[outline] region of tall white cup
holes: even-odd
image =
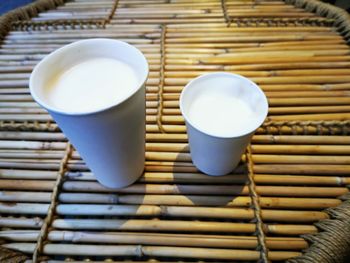
[[[136,181],[143,171],[145,158],[145,85],[148,75],[148,63],[143,54],[136,48],[124,42],[110,39],[89,39],[72,43],[57,50],[45,57],[34,69],[31,75],[29,85],[31,94],[36,101],[49,112],[64,133],[78,151],[99,182],[107,187],[118,188],[126,186]],[[82,61],[92,58],[109,58],[116,59],[129,65],[135,72],[138,78],[137,85],[132,93],[120,102],[94,111],[79,112],[75,113],[58,109],[51,105],[44,95],[44,91],[50,79]],[[119,84],[116,83],[116,90]]]
[[[209,175],[224,175],[232,171],[238,164],[255,130],[262,124],[266,117],[268,112],[268,103],[266,97],[260,88],[254,83],[248,79],[236,74],[221,72],[216,72],[203,75],[196,78],[189,82],[182,91],[180,98],[180,108],[186,123],[191,156],[194,164],[201,171]],[[209,97],[225,98],[230,97],[240,100],[247,104],[254,114],[254,118],[238,129],[221,133],[210,130],[206,130],[191,118],[190,110],[197,98],[202,95]],[[207,122],[205,126],[212,125],[210,118],[206,119],[210,105],[202,112],[196,112],[196,115],[204,114],[201,119]],[[234,119],[228,120],[229,116],[226,116],[228,121],[234,121]],[[220,101],[216,101],[217,105],[220,105]],[[217,116],[218,118],[223,116]]]

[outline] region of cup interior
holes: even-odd
[[[99,109],[99,111],[112,107],[124,101],[141,88],[147,79],[148,73],[148,64],[146,59],[142,53],[137,48],[119,40],[108,39],[104,39],[90,39],[78,41],[65,46],[56,50],[48,55],[39,63],[35,67],[31,75],[29,83],[30,91],[34,99],[43,107],[51,111],[64,114],[77,115],[90,114],[95,112],[81,112],[77,113],[71,112],[64,112],[60,109],[58,109],[47,100],[45,94],[45,87],[50,80],[59,74],[76,65],[87,60],[95,58],[110,58],[118,60],[127,64],[135,71],[138,79],[138,83],[126,98],[121,101],[116,101],[115,105],[108,105],[104,108]]]
[[[186,121],[192,126],[203,133],[216,137],[239,137],[254,132],[264,121],[268,112],[268,103],[265,95],[263,92],[255,83],[248,79],[239,75],[225,72],[215,72],[199,76],[188,83],[183,90],[180,97],[180,109]],[[244,127],[240,127],[239,131],[229,131],[224,133],[213,132],[209,130],[206,130],[198,125],[191,117],[190,110],[193,103],[201,96],[223,98],[236,98],[246,103],[253,112],[254,116]],[[202,114],[206,114],[204,110]]]

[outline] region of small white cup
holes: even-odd
[[[61,129],[78,151],[99,182],[108,188],[120,188],[135,182],[142,173],[144,168],[145,154],[145,85],[148,75],[148,63],[143,54],[136,48],[124,42],[110,39],[89,39],[75,42],[58,49],[44,58],[34,69],[31,75],[29,85],[31,94],[35,100],[50,113]],[[135,70],[138,78],[138,85],[130,95],[121,101],[111,106],[110,105],[95,111],[79,112],[75,113],[58,109],[49,103],[44,95],[45,86],[52,77],[87,59],[100,57],[117,59],[127,64]]]
[[[216,72],[202,75],[190,81],[183,90],[180,97],[180,108],[186,123],[191,156],[194,164],[199,170],[207,174],[216,176],[230,173],[238,164],[244,151],[249,143],[252,136],[255,131],[264,121],[268,112],[268,102],[262,90],[254,83],[250,80],[237,74],[222,72]],[[203,128],[204,126],[199,127],[198,123],[192,119],[189,113],[192,105],[196,99],[203,95],[208,96],[214,96],[218,98],[221,96],[227,97],[232,96],[236,99],[244,101],[254,113],[254,118],[245,125],[237,130],[228,130],[223,133]],[[206,121],[210,122],[210,118]]]

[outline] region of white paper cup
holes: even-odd
[[[186,124],[191,156],[194,164],[199,170],[207,174],[216,176],[230,173],[238,164],[254,132],[264,121],[268,112],[268,103],[266,97],[260,88],[254,83],[248,79],[236,74],[221,72],[216,72],[203,75],[196,78],[189,82],[182,91],[180,98],[180,108]],[[208,118],[204,115],[202,116],[207,123],[201,126],[191,117],[190,110],[196,100],[201,96],[214,97],[218,99],[220,104],[220,97],[231,97],[244,101],[254,113],[254,119],[248,122],[237,130],[232,130],[219,131],[219,129],[202,128],[212,125],[213,119]],[[199,112],[195,114],[208,114],[208,111],[212,105],[208,105],[207,111]],[[217,116],[218,118],[223,116]]]
[[[124,42],[110,39],[89,39],[72,43],[57,50],[45,57],[34,69],[31,75],[29,85],[31,93],[36,102],[47,110],[67,137],[78,151],[99,182],[107,187],[118,188],[126,186],[136,181],[143,171],[145,158],[145,83],[148,76],[148,64],[146,59],[138,49]],[[44,90],[50,78],[89,58],[100,58],[100,57],[117,59],[127,64],[134,69],[138,78],[138,85],[129,96],[117,103],[95,111],[77,112],[64,111],[56,108],[48,102],[44,95]],[[115,87],[118,88],[118,82]]]

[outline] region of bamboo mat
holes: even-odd
[[[350,247],[349,232],[350,136],[350,61],[346,20],[340,11],[314,1],[244,0],[203,0],[199,1],[179,0],[78,0],[65,2],[61,0],[41,0],[6,17],[2,21],[11,21],[11,28],[1,29],[3,36],[0,52],[0,240],[3,247],[24,252],[28,259],[37,262],[189,262],[282,261],[297,257],[290,262],[340,262]],[[134,185],[118,190],[106,189],[99,184],[48,114],[33,101],[28,90],[28,78],[35,64],[56,48],[77,40],[104,37],[123,40],[138,47],[147,57],[150,67],[146,98],[146,161],[144,175]],[[216,71],[234,72],[250,78],[262,88],[268,97],[270,108],[267,120],[254,136],[238,168],[231,175],[215,178],[201,174],[192,164],[188,148],[186,130],[178,105],[179,94],[189,80],[203,73]]]

